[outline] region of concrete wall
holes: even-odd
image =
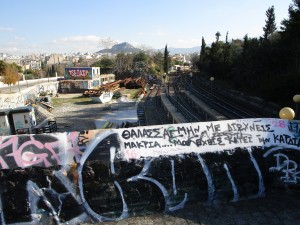
[[[48,223],[52,221],[59,223],[77,224],[87,222],[120,220],[132,216],[160,212],[168,212],[177,210],[195,202],[214,203],[244,200],[255,197],[263,197],[271,191],[278,191],[281,195],[287,190],[300,190],[300,170],[298,166],[300,162],[300,122],[275,119],[247,119],[197,123],[176,124],[109,130],[97,130],[78,132],[32,135],[6,136],[0,138],[0,159],[1,173],[0,218],[3,224],[27,222],[34,224]]]
[[[24,89],[19,92],[10,94],[1,94],[0,97],[0,109],[6,109],[20,107],[25,105],[30,102],[35,102],[36,99],[39,94],[43,92],[51,92],[55,95],[57,92],[58,86],[58,82],[56,81],[54,82],[35,84],[35,85],[28,88]]]

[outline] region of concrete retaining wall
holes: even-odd
[[[298,166],[300,162],[300,123],[296,121],[289,121],[277,119],[247,119],[197,123],[176,124],[109,130],[96,130],[79,132],[12,136],[1,137],[0,150],[1,181],[0,186],[0,218],[2,224],[29,222],[33,224],[46,224],[50,222],[74,224],[87,222],[119,220],[136,215],[175,211],[195,202],[213,203],[244,200],[255,197],[263,197],[269,192],[275,190],[282,194],[287,190],[300,190],[300,170]]]
[[[36,101],[38,95],[43,92],[50,92],[54,94],[54,96],[57,92],[58,88],[58,83],[59,82],[55,81],[53,82],[37,84],[34,86],[25,89],[20,91],[20,92],[9,94],[0,94],[0,109],[4,109],[15,108],[19,107],[24,106],[30,102],[35,102],[35,99]]]

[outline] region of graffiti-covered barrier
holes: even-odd
[[[32,135],[1,136],[0,151],[1,178],[0,187],[0,216],[1,224],[28,222],[32,224],[51,223],[62,224],[60,223],[76,224],[86,222],[109,221],[119,220],[129,217],[160,212],[171,212],[197,202],[216,204],[220,202],[238,201],[256,197],[263,197],[271,191],[277,191],[283,194],[287,189],[299,191],[300,171],[298,167],[300,149],[299,122],[276,119],[247,119],[197,123],[176,124],[109,130],[110,131],[94,130],[78,132]]]

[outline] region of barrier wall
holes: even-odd
[[[263,119],[232,120],[212,122],[176,124],[109,130],[94,130],[78,132],[31,135],[5,136],[0,138],[0,164],[1,168],[0,197],[0,219],[2,224],[22,223],[39,224],[47,224],[51,222],[58,224],[75,224],[89,222],[121,220],[131,216],[174,211],[196,202],[211,203],[237,201],[255,197],[263,197],[269,192],[275,190],[283,193],[287,189],[299,190],[300,172],[298,166],[300,162],[300,122],[275,119]]]
[[[51,92],[54,96],[57,92],[58,88],[58,82],[48,82],[50,83],[45,83],[37,84],[34,86],[25,89],[20,91],[20,92],[9,94],[0,94],[0,109],[4,109],[15,108],[24,106],[28,103],[31,102],[35,102],[35,99],[36,101],[38,95],[43,92]]]

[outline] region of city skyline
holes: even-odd
[[[11,0],[1,2],[2,6],[0,10],[0,52],[17,55],[40,53],[52,53],[95,52],[104,48],[100,44],[100,40],[110,38],[118,43],[127,42],[135,46],[143,46],[149,48],[160,49],[164,48],[166,44],[170,47],[181,48],[189,48],[201,45],[201,40],[203,36],[207,44],[215,41],[215,35],[218,30],[221,34],[220,40],[225,40],[227,31],[229,40],[234,39],[242,39],[247,33],[249,37],[257,37],[262,36],[266,18],[265,12],[273,5],[275,9],[276,24],[279,31],[281,21],[288,18],[288,8],[292,1],[272,0],[247,0],[243,1],[233,0],[224,1],[218,0],[209,1],[197,0],[191,0],[184,2],[176,0],[144,1],[130,0],[126,1],[116,0],[109,1],[93,0],[81,1],[77,0],[69,1],[61,1],[57,0],[47,1],[32,0],[24,1]]]

